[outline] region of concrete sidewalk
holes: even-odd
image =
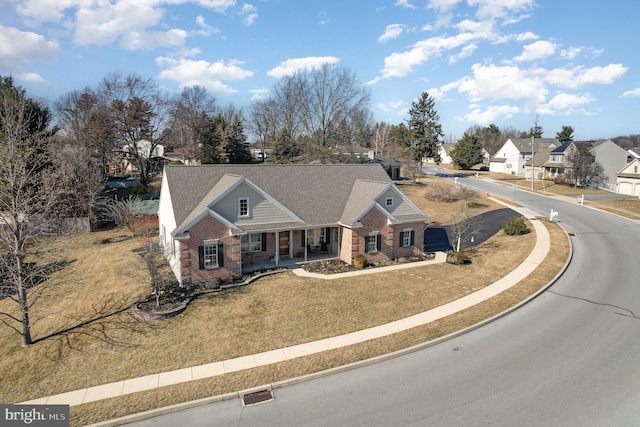
[[[507,205],[531,220],[537,234],[537,240],[534,248],[525,261],[509,274],[496,282],[478,291],[452,302],[428,311],[403,319],[368,329],[321,340],[223,361],[185,368],[72,391],[29,401],[20,404],[67,404],[72,406],[190,381],[218,376],[233,372],[259,367],[339,348],[387,336],[435,321],[475,305],[500,293],[521,281],[537,268],[550,250],[550,238],[546,227],[535,219],[535,214],[530,210]],[[394,267],[401,268],[410,268],[422,263],[413,263]],[[435,262],[443,262],[447,258],[443,253]]]

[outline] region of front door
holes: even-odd
[[[289,232],[282,232],[280,233],[279,234],[279,256],[281,259],[284,258],[289,257]]]

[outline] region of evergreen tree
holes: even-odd
[[[450,155],[454,164],[462,169],[469,169],[477,164],[481,163],[484,160],[482,143],[476,135],[465,133],[463,136],[455,145],[451,150]]]
[[[196,127],[197,139],[202,142],[201,153],[201,164],[208,164],[221,163],[221,150],[222,138],[215,120],[207,115],[207,114],[203,112]]]
[[[542,127],[538,123],[539,116],[537,115],[536,114],[536,119],[533,127],[529,129],[529,131],[526,135],[526,137],[531,138],[531,137],[536,138],[542,138],[544,132]]]
[[[574,141],[573,140],[573,134],[574,130],[571,126],[567,126],[563,125],[561,131],[556,133],[556,138],[561,143]]]
[[[276,137],[271,155],[271,159],[276,163],[289,163],[301,153],[297,143],[286,129],[282,129]]]
[[[250,152],[246,144],[247,136],[246,138],[241,120],[236,116],[228,127],[227,130],[227,134],[225,140],[224,150],[228,163],[250,163],[252,159]]]
[[[421,164],[424,158],[433,158],[436,163],[440,163],[439,146],[441,142],[441,138],[444,136],[437,112],[435,109],[435,101],[427,92],[423,92],[419,99],[413,102],[409,112],[410,116],[408,123],[408,127],[411,132],[411,139],[408,151],[412,158]]]

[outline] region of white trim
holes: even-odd
[[[238,197],[238,205],[237,203],[238,211],[238,218],[247,218],[251,216],[250,213],[251,208],[250,203],[250,197],[246,196],[241,196],[243,197]],[[246,202],[246,206],[243,208],[243,202]],[[246,209],[246,213],[243,213],[243,209]]]

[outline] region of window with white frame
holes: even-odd
[[[260,252],[262,249],[262,233],[252,233],[254,234],[249,234],[242,236],[241,241],[241,252],[243,253],[256,252]]]
[[[378,234],[372,234],[368,236],[365,236],[365,252],[368,253],[377,252],[380,248],[381,236]]]
[[[409,229],[400,232],[400,247],[404,248],[408,248],[409,246],[413,245],[413,238],[414,234],[413,230]]]
[[[204,243],[203,253],[204,267],[206,269],[218,268],[218,241],[208,241]]]
[[[394,198],[392,197],[386,197],[385,202],[385,206],[388,207],[393,207],[394,205]]]
[[[238,217],[249,217],[250,202],[248,197],[241,197],[239,198],[238,199]]]
[[[326,241],[326,228],[315,229],[307,230],[306,239],[306,244],[314,246]]]

